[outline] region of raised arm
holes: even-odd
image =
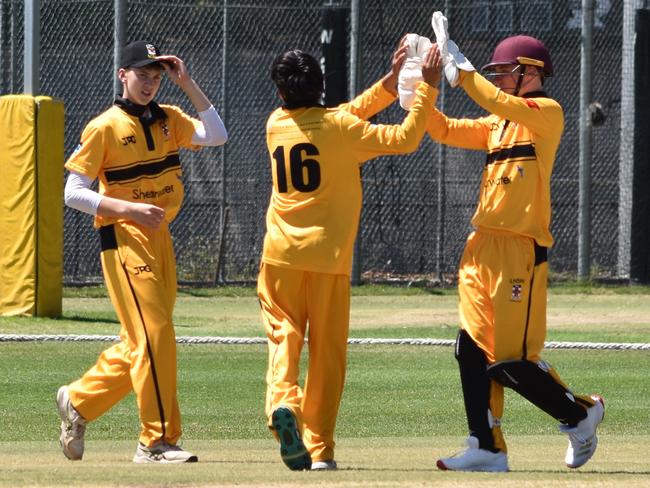
[[[170,80],[182,89],[189,99],[196,110],[203,126],[197,127],[192,139],[193,144],[204,146],[213,146],[222,145],[227,141],[228,137],[227,131],[218,113],[210,101],[190,75],[188,70],[184,62],[176,56],[170,55],[157,56],[157,58],[164,68]]]
[[[538,136],[544,137],[548,136],[555,137],[563,130],[563,111],[558,103],[543,96],[533,98],[511,95],[493,84],[479,74],[453,41],[447,38],[447,20],[441,12],[434,12],[432,19],[432,26],[436,35],[437,42],[442,45],[444,68],[446,77],[452,87],[460,85],[473,100],[485,110],[502,118],[526,127]],[[519,66],[520,69],[526,69],[524,63],[544,68],[545,62],[534,57],[541,53],[528,54],[529,43],[521,54],[508,54],[507,58],[494,64]],[[530,87],[527,92],[519,92],[521,79],[511,93],[515,94],[532,92]],[[536,80],[532,80],[541,87],[541,74],[534,70]],[[540,42],[532,38],[525,38],[540,45]],[[543,47],[544,52],[548,58],[547,50]],[[517,36],[512,39],[527,36]]]
[[[362,119],[366,120],[380,112],[393,103],[397,96],[397,84],[399,73],[406,56],[407,45],[404,43],[405,37],[403,37],[391,58],[391,69],[383,78],[378,81],[371,87],[349,102],[340,105],[339,108],[348,112]]]
[[[538,135],[543,136],[550,133],[554,134],[557,130],[562,131],[563,123],[563,111],[559,104],[550,98],[527,98],[509,95],[495,86],[477,72],[461,72],[461,86],[476,103],[486,110],[503,118],[522,125]]]
[[[460,148],[478,150],[487,150],[487,143],[492,125],[491,116],[475,119],[457,119],[449,118],[434,107],[427,127],[427,131],[432,139],[440,143]]]
[[[438,49],[435,45],[426,56],[422,69],[424,81],[419,84],[416,90],[416,97],[411,109],[401,124],[393,125],[375,125],[351,115],[346,115],[340,118],[340,126],[342,134],[346,134],[351,146],[355,153],[359,162],[365,161],[381,155],[406,153],[414,151],[420,142],[432,113],[431,107],[434,103],[438,92],[435,87],[439,84],[440,77],[441,61]]]

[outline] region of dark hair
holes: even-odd
[[[324,88],[324,77],[319,62],[311,55],[295,48],[277,56],[271,66],[271,78],[281,94],[287,106],[296,107],[314,105],[320,103]]]

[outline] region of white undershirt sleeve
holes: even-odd
[[[101,195],[91,189],[93,180],[85,176],[78,173],[70,172],[65,185],[64,198],[66,205],[77,210],[93,215],[97,215],[97,209],[102,199]]]
[[[192,144],[203,146],[217,146],[225,144],[228,138],[228,135],[225,127],[221,119],[214,106],[210,106],[207,110],[198,113],[199,117],[203,124],[202,127],[197,128],[192,138]]]

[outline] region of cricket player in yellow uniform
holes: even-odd
[[[182,432],[177,398],[176,345],[172,315],[177,289],[174,251],[168,225],[178,214],[184,194],[178,149],[219,145],[226,142],[227,135],[218,113],[191,77],[183,61],[175,56],[161,56],[157,47],[146,41],[137,41],[124,47],[118,76],[123,85],[123,96],[117,98],[113,106],[90,122],[84,129],[79,146],[65,165],[70,172],[66,185],[66,205],[94,215],[101,243],[101,261],[107,288],[121,324],[119,343],[103,351],[95,365],[76,381],[58,389],[57,404],[61,420],[61,447],[66,457],[75,461],[83,457],[85,424],[102,415],[131,391],[135,391],[141,425],[139,443],[133,461],[137,463],[177,463],[198,461],[198,457],[176,445]],[[199,114],[200,120],[189,116],[175,106],[158,104],[153,101],[165,72],[185,92]],[[91,190],[91,182],[99,179],[99,192]]]
[[[496,47],[490,64],[484,67],[494,84],[478,74],[450,40],[445,73],[452,85],[460,85],[475,102],[491,114],[478,119],[450,119],[435,109],[427,130],[434,140],[452,146],[485,151],[487,155],[481,181],[479,202],[472,221],[475,231],[470,234],[460,264],[458,289],[461,327],[457,340],[455,354],[458,361],[470,434],[467,449],[455,456],[438,460],[437,468],[464,471],[508,471],[507,448],[500,428],[504,401],[504,386],[510,387],[560,422],[560,430],[569,434],[569,446],[564,459],[568,467],[577,468],[590,460],[597,446],[596,428],[604,417],[604,403],[599,396],[579,396],[572,393],[549,365],[540,357],[546,334],[547,250],[554,242],[549,230],[551,214],[550,180],[556,153],[563,130],[563,111],[559,104],[543,91],[543,81],[554,73],[550,56],[542,41],[526,36],[514,36],[504,40]]]
[[[394,54],[392,72],[352,101],[330,109],[320,105],[323,89],[323,74],[317,59],[299,50],[290,50],[278,56],[272,64],[271,75],[284,105],[273,112],[267,121],[267,140],[273,179],[273,188],[266,221],[267,228],[258,283],[258,291],[268,343],[269,358],[267,376],[266,412],[269,426],[278,438],[283,462],[292,470],[337,469],[334,457],[334,430],[344,383],[349,319],[351,262],[362,202],[360,165],[377,156],[411,152],[416,149],[424,133],[437,92],[434,88],[440,79],[440,59],[437,49],[430,50],[422,66],[424,81],[419,85],[412,110],[400,125],[374,125],[366,120],[395,101],[397,76],[406,51],[403,45]],[[300,356],[308,326],[309,365],[303,389],[298,384]]]

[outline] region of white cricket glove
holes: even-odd
[[[407,34],[405,41],[408,45],[406,56],[398,77],[398,92],[401,107],[409,111],[415,98],[415,92],[419,82],[423,81],[421,66],[425,56],[431,46],[431,42],[428,38],[414,34]]]
[[[444,66],[444,70],[445,76],[449,84],[453,87],[459,86],[460,78],[459,70],[468,71],[475,71],[474,67],[460,51],[455,42],[449,39],[447,27],[447,19],[439,10],[433,13],[431,22],[436,38],[436,42],[440,51]]]

